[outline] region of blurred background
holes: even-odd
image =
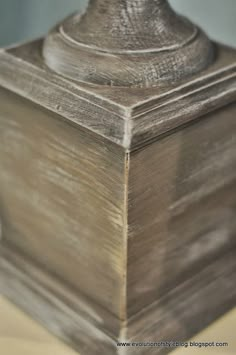
[[[42,36],[56,23],[75,10],[82,10],[86,7],[88,0],[0,0],[0,46],[7,46],[20,41],[23,41]],[[211,38],[230,45],[236,47],[236,0],[169,0],[176,10],[188,16],[210,34]]]

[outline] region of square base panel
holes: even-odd
[[[22,256],[9,247],[1,246],[0,263],[0,275],[1,279],[0,292],[42,324],[49,330],[84,355],[141,354],[160,354],[169,353],[169,349],[156,347],[118,346],[118,342],[149,342],[172,341],[185,341],[204,328],[217,318],[236,305],[236,289],[235,285],[236,273],[236,266],[235,249],[226,254],[207,267],[197,275],[177,287],[161,299],[130,319],[125,325],[110,314],[104,314],[103,323],[97,314],[105,311],[98,309],[96,305],[89,305],[85,298],[75,293],[52,276],[43,272],[26,257]],[[112,334],[112,324],[119,324],[120,328],[118,334]]]

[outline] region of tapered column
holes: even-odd
[[[47,65],[53,70],[71,79],[101,85],[137,87],[148,87],[161,86],[182,81],[207,67],[214,57],[213,46],[204,33],[196,26],[183,17],[176,14],[166,0],[91,0],[85,14],[77,14],[69,18],[50,33],[44,42],[43,55]]]

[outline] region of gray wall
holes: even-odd
[[[0,46],[5,46],[19,41],[23,41],[40,36],[49,30],[54,24],[67,15],[78,9],[82,9],[87,5],[87,0],[0,0]],[[219,41],[232,45],[236,47],[236,0],[170,0],[173,6],[180,12],[187,15],[193,20],[200,25],[209,33],[211,37]]]

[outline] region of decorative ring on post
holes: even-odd
[[[153,87],[174,84],[182,81],[207,67],[214,60],[214,49],[213,45],[204,32],[185,18],[175,13],[166,0],[90,0],[87,11],[83,14],[75,14],[59,25],[46,37],[43,48],[43,54],[46,64],[54,71],[73,80],[102,85],[130,87]]]

